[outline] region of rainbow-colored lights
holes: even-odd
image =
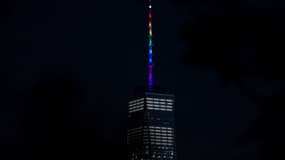
[[[149,45],[149,51],[148,55],[149,59],[149,68],[148,66],[149,70],[148,81],[149,89],[152,90],[153,88],[153,30],[152,25],[153,27],[152,19],[153,15],[152,17],[152,0],[149,0],[148,8],[149,8],[148,16],[149,20],[148,24],[149,32],[149,42],[148,47]]]

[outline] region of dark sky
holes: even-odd
[[[141,0],[107,1],[42,0],[14,1],[5,0],[0,2],[0,74],[0,155],[9,159],[29,158],[34,159],[102,159],[97,157],[106,156],[103,159],[124,159],[126,150],[127,101],[135,87],[146,84],[147,62],[147,3]],[[246,135],[249,128],[255,128],[259,116],[264,114],[255,98],[280,95],[281,77],[266,79],[254,73],[265,73],[253,68],[259,66],[249,60],[262,43],[258,43],[255,47],[230,46],[233,44],[240,44],[249,38],[256,38],[256,35],[247,36],[247,30],[239,30],[239,28],[250,26],[256,22],[230,20],[234,17],[248,18],[252,13],[231,12],[232,7],[239,11],[243,8],[259,8],[282,9],[282,3],[275,2],[235,1],[228,3],[224,1],[192,1],[156,0],[154,4],[154,39],[155,83],[173,90],[177,99],[176,113],[178,154],[179,160],[202,160],[211,159],[216,160],[241,159],[245,160],[261,159],[264,149],[262,140],[242,140],[241,135]],[[237,24],[235,30],[229,30],[229,25],[222,29],[223,24],[228,24],[233,21]],[[230,49],[238,49],[241,55],[231,56]],[[232,40],[235,35],[244,35],[238,42]],[[239,59],[237,63],[231,63],[230,59]],[[249,68],[254,71],[243,75]],[[228,38],[234,43],[226,43]],[[270,18],[264,22],[272,22]],[[224,23],[224,17],[228,17]]]

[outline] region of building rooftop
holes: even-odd
[[[174,97],[174,96],[173,92],[169,89],[167,89],[160,87],[156,86],[152,89],[151,90],[147,87],[143,86],[139,87],[137,87],[134,91],[134,95],[133,93],[132,98],[136,98],[141,96],[142,97],[148,95],[165,96]]]

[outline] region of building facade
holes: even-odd
[[[128,149],[128,160],[176,160],[176,144],[175,140],[174,107],[175,98],[173,94],[154,92],[145,91],[135,95],[129,102],[128,113],[128,133],[127,137]]]

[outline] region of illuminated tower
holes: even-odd
[[[148,25],[149,31],[149,50],[148,55],[149,61],[148,87],[144,88],[139,88],[135,91],[133,96],[130,100],[128,106],[128,133],[127,137],[128,149],[128,160],[176,160],[176,149],[175,134],[174,113],[175,99],[174,95],[168,92],[158,88],[154,87],[153,78],[153,51],[152,53],[153,46],[152,39],[153,35],[152,30],[152,0],[150,0],[148,5],[149,11],[148,15],[149,19]]]

